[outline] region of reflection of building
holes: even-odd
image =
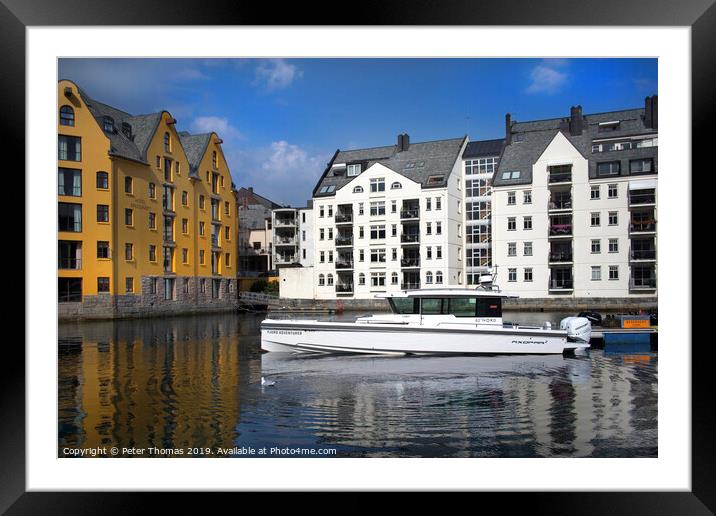
[[[524,297],[620,297],[656,295],[656,243],[658,144],[657,96],[647,97],[644,108],[584,115],[580,106],[573,107],[569,117],[516,123],[507,114],[505,147],[493,181],[492,207],[493,263],[498,269],[500,286]]]
[[[236,193],[239,219],[239,276],[246,277],[268,272],[274,269],[273,260],[273,243],[272,210],[280,207],[280,205],[255,193],[252,187],[246,188],[241,187]]]
[[[236,249],[237,221],[233,182],[221,148],[222,141],[216,133],[196,135],[177,131],[175,119],[167,111],[135,116],[92,99],[74,83],[63,79],[58,84],[58,284],[59,316],[106,316],[162,311],[191,311],[206,307],[233,306],[236,296]]]

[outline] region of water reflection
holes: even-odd
[[[339,456],[516,457],[657,456],[657,355],[648,354],[640,356],[609,355],[594,350],[589,358],[566,358],[561,356],[501,357],[305,357],[259,353],[259,316],[231,314],[162,319],[61,325],[59,349],[59,446],[176,447],[280,446],[337,448]],[[261,376],[276,382],[272,387],[261,387]]]

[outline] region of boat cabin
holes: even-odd
[[[381,296],[387,298],[394,315],[438,315],[453,316],[459,318],[467,318],[486,319],[496,322],[502,318],[502,299],[508,297],[514,297],[499,292],[480,289],[471,290],[463,289],[426,289],[422,290],[409,291]]]

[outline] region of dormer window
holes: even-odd
[[[402,187],[401,183],[399,182],[393,182],[391,185],[391,189],[401,189]]]
[[[333,193],[335,190],[335,185],[330,185],[328,186],[324,186],[320,189],[319,193]]]
[[[353,188],[353,193],[363,193],[363,191],[364,191],[362,186],[357,186]]]
[[[131,125],[125,122],[123,122],[121,128],[122,126],[122,133],[129,139],[133,138],[132,137],[132,130]]]
[[[361,171],[361,164],[350,164],[348,165],[347,166],[347,176],[350,177],[359,175]]]
[[[427,180],[427,185],[432,185],[441,184],[444,180],[444,175],[436,175],[432,176],[429,176]]]
[[[598,132],[609,132],[619,130],[620,126],[620,121],[616,120],[614,121],[602,122],[598,124]]]
[[[71,106],[65,105],[60,108],[59,119],[60,125],[69,126],[75,126],[75,121],[74,110]]]
[[[509,172],[503,172],[501,178],[503,180],[515,179],[519,179],[521,175],[521,171],[513,171]]]
[[[110,133],[114,133],[115,132],[114,121],[111,117],[106,116],[104,117],[103,118],[103,130],[106,132]]]

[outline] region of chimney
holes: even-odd
[[[407,133],[403,134],[399,134],[398,137],[397,150],[398,152],[402,152],[407,150],[409,146],[409,137]]]
[[[570,110],[569,131],[572,136],[577,136],[581,135],[583,131],[582,105],[572,106]]]
[[[507,145],[511,144],[511,126],[512,124],[510,112],[505,115],[505,145]]]
[[[248,187],[248,189],[249,193],[253,193],[253,187]]]
[[[645,98],[645,106],[644,123],[645,127],[654,129],[658,129],[658,99],[657,95],[653,95]]]
[[[403,134],[399,134],[398,136],[397,145],[397,152],[401,152],[403,147]]]

